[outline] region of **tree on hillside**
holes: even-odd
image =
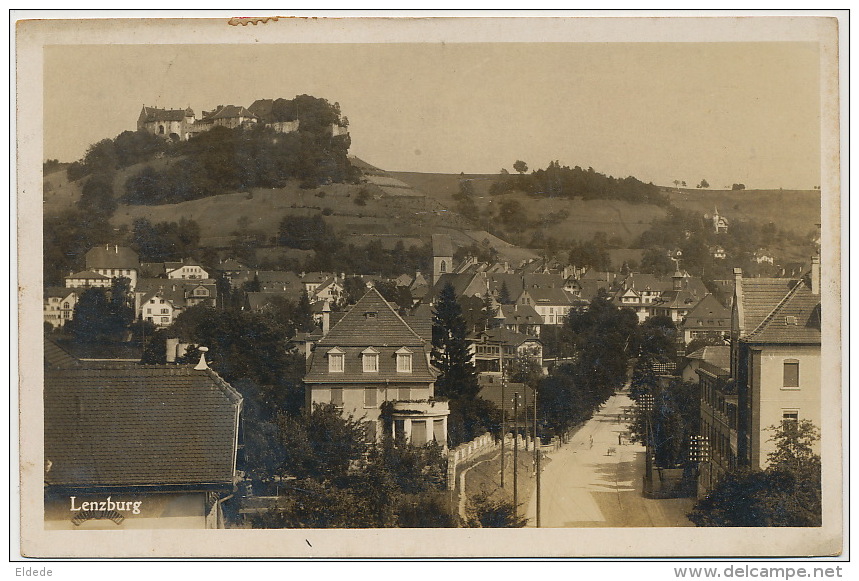
[[[525,174],[528,170],[527,163],[521,160],[517,160],[513,165],[513,169],[520,174]]]
[[[468,344],[466,340],[467,328],[453,286],[448,282],[441,291],[433,313],[432,342],[431,363],[441,372],[436,381],[436,393],[443,397],[473,399],[479,391],[476,372],[471,360]]]
[[[499,216],[505,227],[513,231],[522,231],[528,226],[528,219],[526,215],[526,210],[518,200],[511,198],[503,198],[500,204],[499,212]]]
[[[657,248],[648,248],[643,253],[640,267],[642,272],[653,274],[657,276],[664,276],[673,272],[674,267],[673,263],[664,250]]]
[[[77,208],[83,212],[99,215],[103,215],[107,218],[111,217],[117,209],[117,203],[114,197],[113,186],[113,172],[109,173],[100,173],[92,175],[83,185],[80,197],[76,204]]]
[[[700,188],[709,188],[710,186],[706,179],[702,179],[700,183],[699,183],[697,187]]]
[[[745,190],[745,184],[739,183],[733,183],[731,189],[735,191],[740,190]]]
[[[373,197],[368,190],[363,187],[358,193],[354,199],[354,204],[361,206],[365,206],[367,202]]]
[[[568,255],[568,260],[570,264],[584,268],[592,268],[603,273],[611,269],[611,261],[604,237],[600,236],[601,232],[597,232],[592,240],[587,241],[580,243],[574,243]]]

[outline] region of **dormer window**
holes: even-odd
[[[329,373],[340,373],[344,372],[344,358],[345,352],[337,347],[334,347],[327,352],[329,364]]]
[[[406,347],[403,347],[396,352],[397,366],[397,373],[412,373],[412,354],[413,352]]]
[[[364,313],[365,318],[368,319],[376,319],[377,317],[377,312],[373,311],[369,311]]]
[[[363,372],[378,372],[378,364],[379,352],[372,347],[369,347],[361,352],[363,367]]]

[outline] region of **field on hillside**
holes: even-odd
[[[626,245],[634,242],[642,232],[648,229],[652,220],[665,216],[665,210],[657,206],[646,204],[633,204],[616,200],[590,200],[555,198],[535,198],[519,192],[503,194],[503,198],[516,199],[525,209],[525,218],[530,222],[537,223],[544,234],[562,240],[590,240],[596,232],[604,232],[609,238],[618,237]],[[457,205],[452,196],[459,190],[459,181],[464,178],[471,180],[477,197],[476,202],[481,210],[499,203],[501,199],[493,199],[489,194],[489,188],[497,176],[482,174],[465,175],[449,174],[427,174],[400,172],[388,172],[393,176],[411,185],[452,208]],[[548,222],[543,221],[551,214],[558,215],[562,212],[568,213],[565,218]]]
[[[81,188],[85,178],[74,182],[69,182],[66,171],[61,170],[45,175],[43,182],[43,207],[45,215],[50,215],[73,207],[81,195]],[[118,170],[115,175],[113,188],[115,196],[119,198],[125,194],[125,183],[130,176],[140,171],[144,165],[148,165],[157,170],[161,170],[176,162],[176,159],[166,158],[151,160],[145,164],[140,164]]]
[[[227,247],[242,223],[246,230],[263,232],[268,240],[276,235],[281,221],[286,215],[312,216],[323,212],[326,221],[337,233],[346,237],[349,243],[363,245],[373,240],[381,240],[386,247],[393,247],[399,239],[408,247],[421,240],[428,240],[431,234],[444,228],[465,229],[473,226],[434,199],[427,197],[403,184],[390,187],[375,183],[380,177],[361,184],[331,184],[308,190],[299,188],[297,182],[289,182],[285,187],[276,189],[254,188],[249,192],[237,192],[178,203],[148,206],[120,204],[112,219],[113,226],[131,225],[136,218],[145,218],[153,222],[176,222],[183,218],[199,223],[203,245]],[[47,174],[44,179],[44,213],[50,215],[73,207],[80,197],[82,180],[69,183],[65,170]],[[117,171],[114,183],[115,197],[123,197],[126,180],[144,166],[140,164]],[[158,171],[177,161],[169,158],[151,160],[146,163]],[[361,204],[356,202],[358,194],[364,188],[371,195]]]
[[[809,190],[752,190],[736,191],[714,190],[669,190],[668,194],[672,204],[682,209],[711,214],[715,208],[729,220],[749,220],[761,223],[773,222],[781,229],[803,235],[813,231],[820,222],[821,208],[821,196],[819,191]]]
[[[248,229],[258,230],[270,237],[275,235],[282,219],[287,215],[311,216],[324,211],[326,222],[340,234],[350,237],[354,244],[356,237],[368,236],[367,242],[374,237],[384,237],[389,244],[394,244],[401,237],[407,245],[413,242],[415,237],[427,237],[441,226],[468,226],[465,222],[430,199],[402,198],[377,195],[370,198],[362,207],[354,202],[361,185],[332,184],[313,190],[303,190],[291,182],[287,187],[278,189],[254,189],[249,193],[233,193],[174,204],[154,206],[120,206],[113,219],[114,225],[131,224],[135,218],[144,217],[153,222],[176,221],[183,217],[197,222],[200,226],[204,244],[230,236],[239,229],[239,224],[246,221]],[[221,245],[224,240],[219,240],[215,245]]]

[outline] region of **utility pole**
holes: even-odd
[[[534,444],[534,449],[536,473],[536,527],[540,529],[541,523],[541,451],[540,440],[537,431],[537,392],[535,387],[533,396],[534,410],[533,426]]]
[[[503,349],[503,345],[501,345],[500,352],[499,367],[501,374],[501,430],[501,473],[500,482],[501,488],[505,488],[505,450],[506,428],[506,410],[505,387],[505,381],[503,365],[503,358],[504,354]]]
[[[513,405],[514,403],[514,443],[513,466],[513,495],[514,511],[518,516],[518,437],[519,433],[518,414],[518,402],[519,396],[518,392],[514,392]]]

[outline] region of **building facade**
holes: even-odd
[[[774,450],[768,429],[786,420],[809,419],[816,427],[821,428],[821,329],[820,270],[819,257],[812,260],[810,280],[764,279],[743,279],[741,269],[735,269],[735,290],[731,334],[732,375],[736,381],[739,411],[738,426],[739,431],[738,454],[740,463],[756,468],[766,467],[768,454]]]
[[[390,429],[390,434],[400,434],[413,444],[421,445],[434,440],[445,448],[447,444],[447,429],[448,403],[434,399],[434,385],[436,374],[429,361],[430,348],[426,341],[414,331],[376,289],[370,289],[335,325],[330,326],[329,312],[323,312],[323,337],[314,345],[305,381],[307,409],[311,409],[314,404],[333,404],[344,413],[365,423],[368,438],[373,441],[381,438],[384,430]],[[390,402],[391,417],[383,417],[383,406]]]
[[[45,351],[44,403],[45,407],[44,525],[47,530],[208,529],[225,527],[222,504],[236,489],[242,396],[206,365],[150,365],[82,362],[76,360],[48,341]]]

